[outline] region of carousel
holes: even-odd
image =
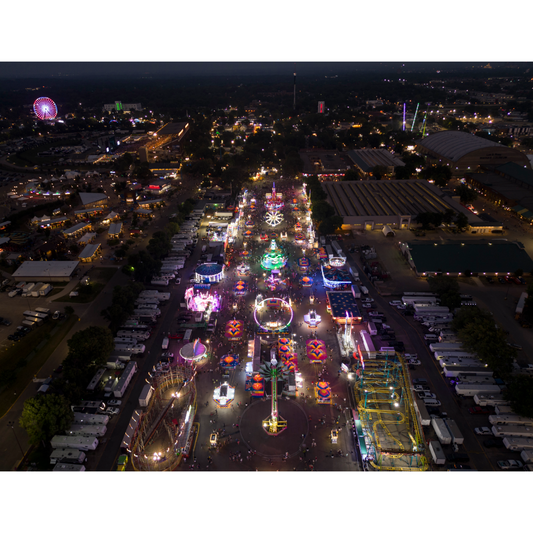
[[[284,254],[282,250],[278,247],[275,240],[273,238],[269,247],[265,252],[261,260],[261,265],[263,269],[270,271],[274,270],[278,270],[284,267],[287,262],[287,258]]]

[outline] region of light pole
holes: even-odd
[[[23,459],[25,454],[19,441],[14,429],[15,422],[13,421],[8,421],[8,427],[12,429],[17,443],[21,452]]]

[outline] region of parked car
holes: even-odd
[[[104,414],[113,416],[114,415],[118,414],[120,411],[118,407],[108,407],[108,408],[104,410]]]
[[[487,439],[483,441],[483,446],[487,447],[488,448],[504,448],[505,446],[502,439],[492,438],[494,439]]]
[[[372,308],[372,304],[368,303],[363,303],[362,306],[362,308],[370,309]]]
[[[394,300],[389,302],[389,305],[394,306],[403,305],[402,301],[398,300]]]
[[[408,364],[415,365],[421,365],[420,361],[417,359],[408,359],[407,362]]]
[[[425,384],[427,383],[427,379],[423,378],[416,378],[412,380],[413,384]]]
[[[413,389],[417,392],[430,392],[430,388],[428,387],[429,386],[417,384],[419,385],[414,385]]]
[[[479,406],[475,406],[468,409],[468,410],[470,414],[479,414],[488,415],[492,413],[488,410]]]
[[[436,399],[436,395],[434,393],[430,393],[430,392],[425,391],[423,392],[418,392],[417,394],[420,399]]]
[[[503,461],[498,461],[497,464],[500,469],[505,470],[518,469],[523,468],[523,464],[521,461],[515,460],[501,460]]]
[[[492,435],[492,431],[487,427],[477,427],[473,429],[477,435]]]
[[[55,311],[52,316],[52,319],[55,320],[59,319],[61,313],[59,312],[61,311]]]
[[[107,402],[108,406],[120,406],[122,402],[121,400],[112,399]]]

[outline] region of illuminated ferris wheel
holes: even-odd
[[[269,225],[274,227],[278,225],[282,222],[283,218],[283,214],[281,212],[277,211],[268,211],[265,216],[265,220]]]
[[[40,97],[35,100],[33,106],[33,110],[37,117],[41,120],[53,120],[57,115],[57,107],[54,101],[47,97]]]

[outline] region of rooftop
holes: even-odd
[[[533,261],[524,249],[521,243],[516,242],[493,240],[482,240],[463,243],[453,241],[436,243],[420,242],[408,242],[411,257],[419,273],[429,272],[456,273],[462,273],[468,270],[474,273],[492,272],[504,273],[513,272],[519,269],[530,273],[533,269]]]
[[[25,261],[13,274],[13,278],[24,276],[33,276],[37,277],[48,276],[52,277],[61,276],[63,277],[71,275],[73,271],[77,268],[79,261]]]

